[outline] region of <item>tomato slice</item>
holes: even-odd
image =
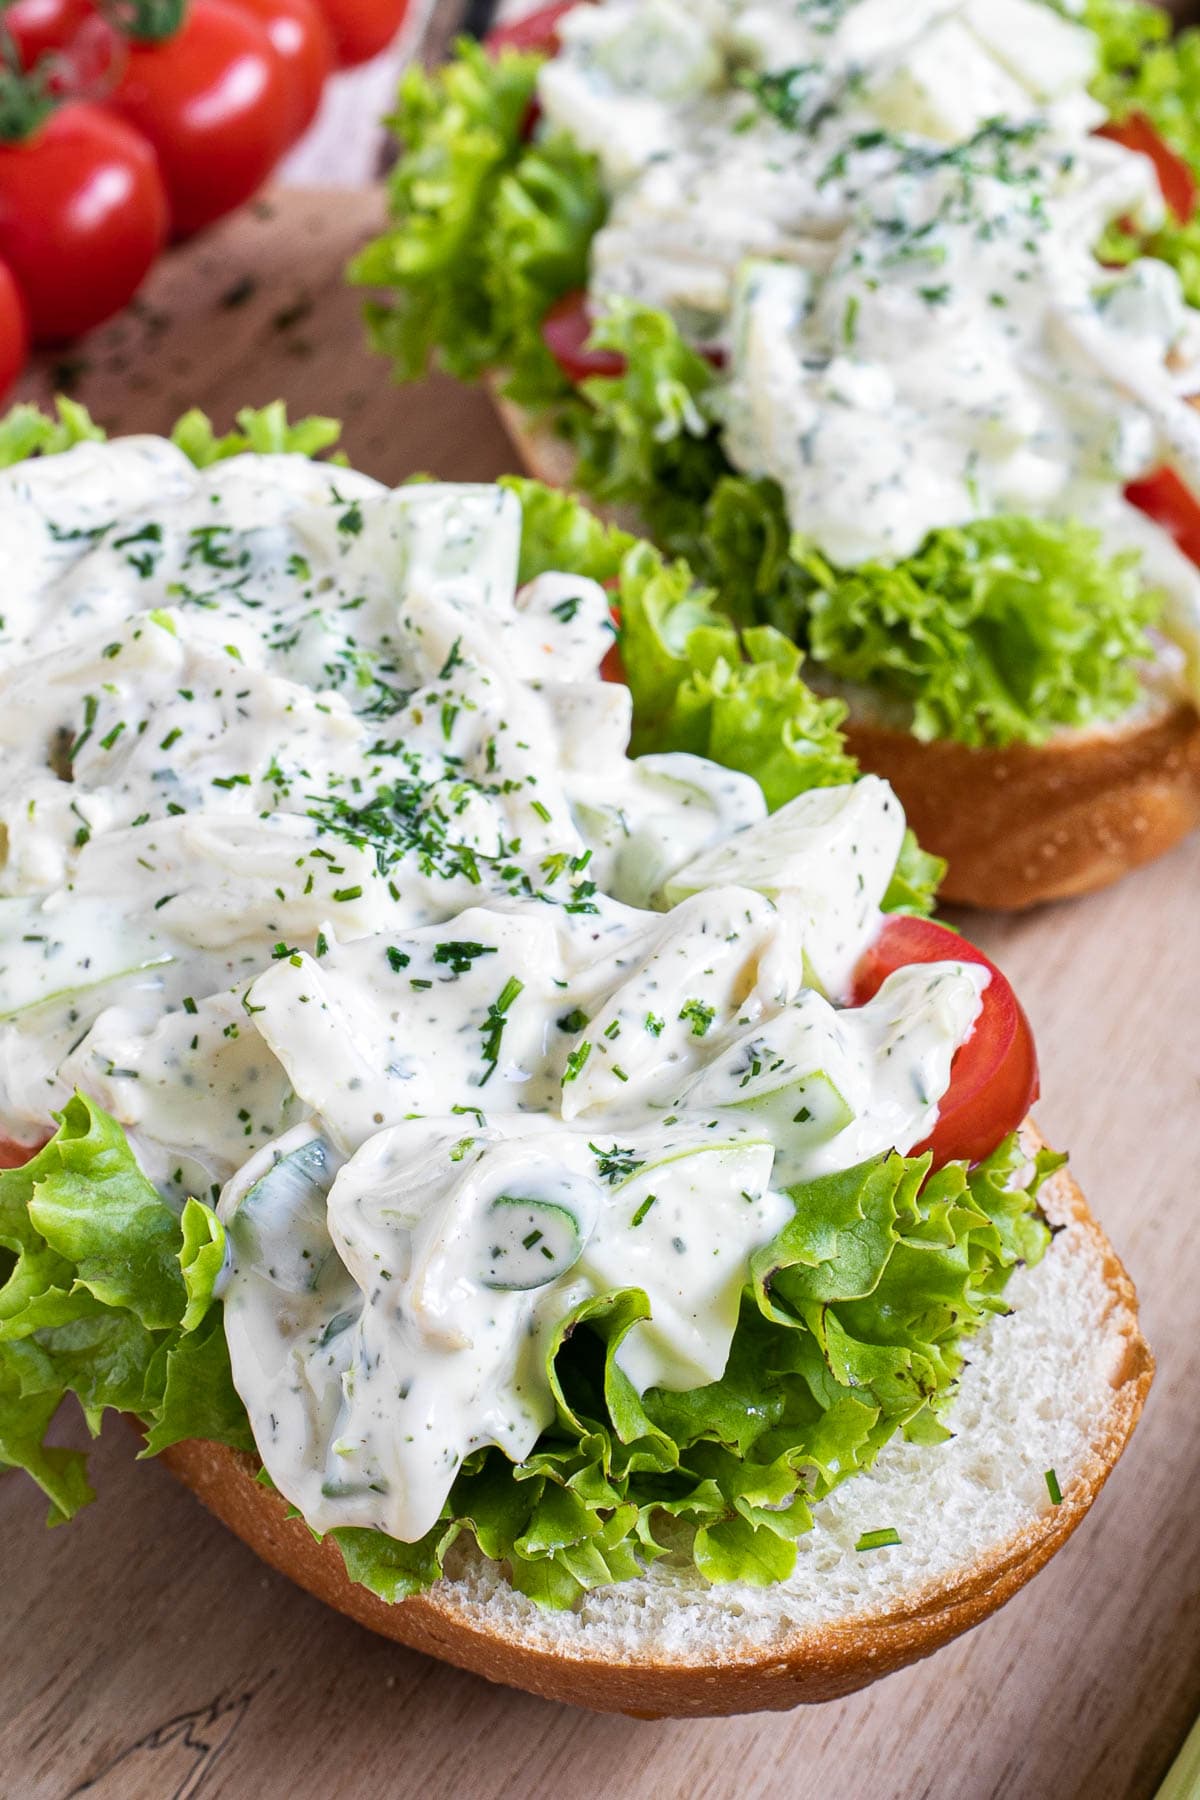
[[[627,685],[627,679],[620,646],[621,615],[619,607],[614,603],[610,605],[610,614],[614,630],[614,638],[612,644],[603,657],[600,667],[601,680],[620,685]]]
[[[1167,531],[1190,560],[1200,566],[1200,503],[1172,469],[1163,467],[1141,480],[1129,484],[1125,490],[1126,498]]]
[[[36,1155],[40,1146],[31,1147],[18,1144],[13,1141],[0,1137],[0,1170],[21,1167]]]
[[[625,372],[625,358],[617,351],[587,348],[592,326],[585,291],[579,290],[564,296],[551,308],[542,325],[543,340],[562,371],[572,382],[580,382],[591,377],[618,377]]]
[[[496,55],[505,48],[527,53],[555,54],[559,47],[557,27],[562,17],[577,4],[580,0],[555,0],[555,3],[544,6],[510,23],[501,24],[490,30],[484,40],[485,48]]]
[[[938,1121],[930,1137],[911,1151],[914,1155],[932,1150],[935,1168],[954,1160],[977,1162],[989,1155],[1021,1123],[1039,1092],[1037,1057],[1031,1027],[1007,979],[980,950],[944,927],[923,919],[898,914],[887,919],[878,938],[861,959],[855,974],[851,1004],[860,1006],[875,995],[888,974],[914,964],[953,961],[981,964],[991,972],[982,996],[982,1010],[970,1035],[954,1057],[949,1088],[940,1103]]]
[[[577,383],[594,376],[617,377],[625,373],[626,360],[619,352],[588,348],[588,341],[593,327],[586,290],[577,290],[562,297],[547,313],[542,326],[543,341],[568,379]],[[724,368],[726,361],[725,352],[718,346],[700,346],[697,351],[716,369]]]
[[[1135,112],[1120,122],[1111,121],[1098,129],[1097,134],[1146,156],[1153,162],[1164,199],[1169,209],[1180,223],[1187,223],[1194,214],[1197,198],[1197,182],[1189,164],[1168,145],[1145,115]]]

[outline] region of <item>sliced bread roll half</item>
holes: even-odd
[[[163,1453],[172,1472],[261,1557],[325,1602],[383,1635],[491,1679],[572,1705],[645,1717],[730,1714],[834,1699],[929,1654],[994,1611],[1036,1573],[1079,1525],[1124,1449],[1140,1414],[1154,1372],[1151,1354],[1139,1332],[1135,1290],[1066,1170],[1047,1181],[1042,1202],[1056,1235],[1038,1267],[1016,1271],[1008,1291],[1012,1312],[992,1320],[971,1343],[968,1365],[946,1417],[953,1438],[937,1447],[890,1442],[872,1470],[849,1480],[820,1505],[791,1577],[770,1587],[708,1586],[694,1569],[655,1564],[642,1578],[590,1592],[575,1613],[545,1613],[511,1587],[502,1568],[461,1539],[447,1573],[428,1593],[391,1606],[350,1581],[333,1540],[316,1541],[279,1495],[256,1483],[252,1459],[209,1443],[185,1442]],[[902,1541],[895,1547],[859,1551],[862,1535],[891,1527]],[[1052,1502],[1046,1471],[1053,1471],[1063,1498]]]
[[[974,749],[946,738],[923,743],[864,694],[851,695],[808,670],[814,686],[848,700],[852,709],[845,728],[848,746],[863,768],[888,779],[923,847],[946,859],[949,869],[941,890],[944,900],[967,905],[1014,910],[1095,891],[1165,853],[1200,824],[1200,715],[1189,702],[1147,691],[1146,702],[1124,720],[1087,731],[1063,731],[1045,745]],[[509,402],[496,398],[501,415],[526,467],[542,481],[570,488],[575,459],[569,444]]]

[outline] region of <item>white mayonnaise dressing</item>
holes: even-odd
[[[620,1286],[644,1289],[651,1312],[624,1339],[619,1363],[637,1389],[706,1384],[722,1374],[751,1258],[792,1216],[784,1185],[919,1142],[931,1130],[956,1051],[977,1019],[985,970],[953,962],[897,972],[864,1008],[843,1005],[902,845],[904,816],[884,781],[802,795],[768,820],[758,784],[691,755],[628,759],[629,693],[597,678],[610,635],[606,594],[592,582],[558,573],[517,589],[520,504],[500,488],[421,485],[390,492],[362,477],[295,458],[244,456],[199,473],[167,443],[132,438],[0,474],[0,528],[20,545],[0,630],[0,1134],[34,1143],[75,1085],[113,1112],[165,1194],[219,1199],[232,1247],[224,1310],[234,1374],[269,1474],[316,1528],[364,1523],[409,1540],[433,1526],[464,1457],[485,1444],[522,1458],[554,1415],[545,1356],[574,1305]]]
[[[562,52],[543,68],[538,85],[546,119],[596,153],[611,199],[610,217],[593,244],[590,290],[597,309],[624,298],[667,309],[696,343],[721,347],[727,361],[713,398],[733,465],[781,484],[792,526],[841,566],[910,556],[930,530],[1006,512],[1081,519],[1099,528],[1110,550],[1141,549],[1148,581],[1168,594],[1164,629],[1183,652],[1186,686],[1200,696],[1200,574],[1162,530],[1123,500],[1123,485],[1166,462],[1200,492],[1200,419],[1185,398],[1200,391],[1200,326],[1171,267],[1146,258],[1118,272],[1099,265],[1094,249],[1107,223],[1122,217],[1157,224],[1164,208],[1150,161],[1092,133],[1104,115],[1087,93],[1098,57],[1093,33],[1039,0],[650,0],[611,0],[574,9],[561,24]]]

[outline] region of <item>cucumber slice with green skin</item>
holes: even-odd
[[[228,1233],[237,1261],[288,1293],[308,1295],[317,1291],[325,1265],[333,1254],[326,1216],[326,1203],[336,1170],[336,1160],[327,1141],[314,1136],[281,1158],[245,1193],[228,1222]]]
[[[731,1110],[744,1111],[780,1145],[802,1145],[827,1141],[852,1122],[856,1114],[823,1069],[800,1075],[791,1069],[777,1087],[763,1085],[743,1099],[728,1103]]]
[[[76,900],[53,908],[38,898],[17,897],[0,900],[0,1023],[31,1010],[91,993],[107,984],[164,966],[174,960],[174,950],[159,935],[123,920],[106,901]]]
[[[480,1276],[481,1285],[494,1291],[529,1291],[552,1283],[571,1269],[582,1254],[583,1242],[578,1219],[566,1206],[528,1196],[501,1194],[491,1203],[484,1220],[488,1236],[484,1270]]]

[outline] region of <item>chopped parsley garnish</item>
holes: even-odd
[[[637,1209],[631,1220],[631,1227],[636,1228],[640,1225],[656,1202],[657,1196],[650,1193],[642,1202]]]
[[[465,940],[452,940],[438,944],[433,951],[433,963],[449,967],[454,975],[460,975],[468,972],[477,958],[496,953],[495,947]]]
[[[678,1018],[691,1024],[692,1035],[701,1039],[707,1034],[713,1023],[715,1016],[715,1009],[698,999],[693,998],[686,1001],[679,1011]]]
[[[893,1526],[865,1532],[861,1534],[855,1546],[856,1552],[862,1552],[899,1545],[903,1542],[898,1532]]]
[[[644,1166],[644,1158],[639,1157],[634,1149],[620,1146],[615,1143],[605,1150],[590,1141],[588,1147],[596,1158],[600,1179],[614,1186],[630,1178]]]
[[[482,1039],[482,1057],[486,1067],[478,1085],[486,1085],[497,1067],[501,1044],[509,1010],[524,990],[524,983],[514,976],[507,980],[496,1000],[489,1005],[486,1017],[480,1028]]]

